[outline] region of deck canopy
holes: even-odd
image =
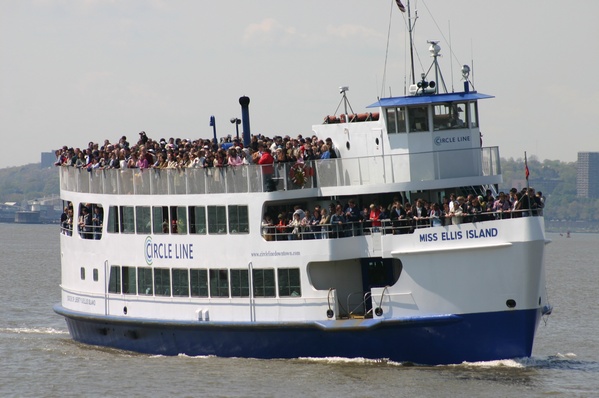
[[[421,105],[452,102],[475,101],[481,99],[495,98],[493,97],[495,96],[475,92],[468,92],[441,94],[425,95],[407,96],[384,98],[382,98],[378,101],[368,106],[367,108],[390,107]]]

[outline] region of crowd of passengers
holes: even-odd
[[[508,193],[500,192],[496,199],[488,189],[485,196],[470,194],[466,196],[457,196],[453,193],[448,197],[444,197],[442,203],[430,203],[423,199],[417,199],[414,204],[402,201],[399,197],[395,197],[392,204],[388,205],[373,203],[360,209],[354,199],[350,199],[345,206],[339,202],[331,202],[328,208],[316,205],[313,210],[304,210],[298,205],[292,211],[279,213],[277,222],[269,213],[265,214],[262,224],[262,234],[266,240],[287,240],[335,238],[360,235],[373,232],[404,234],[412,233],[418,228],[460,224],[500,219],[542,215],[544,200],[542,193],[530,188],[519,191],[513,187]]]
[[[70,166],[91,171],[95,169],[146,169],[150,168],[163,169],[204,168],[235,166],[253,164],[265,165],[282,162],[293,162],[335,158],[338,156],[329,137],[324,141],[314,136],[305,138],[300,134],[296,138],[277,136],[271,138],[260,135],[251,135],[249,146],[245,147],[240,139],[229,136],[217,142],[216,139],[199,139],[195,140],[176,138],[153,140],[142,131],[139,135],[139,139],[132,146],[127,140],[127,136],[122,136],[115,144],[106,139],[102,145],[90,141],[87,148],[75,148],[64,146],[56,152],[56,166]]]

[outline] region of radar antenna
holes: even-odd
[[[346,93],[349,89],[349,87],[347,86],[342,86],[338,89],[340,90],[340,94],[342,94],[342,98],[334,114],[336,115],[342,102],[344,105],[344,111],[345,115],[348,115],[348,107],[350,111],[351,109],[352,115],[354,112],[350,104]]]

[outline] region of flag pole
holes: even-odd
[[[526,151],[524,152],[525,158],[525,168],[526,186],[528,192],[529,186],[529,170],[527,162],[527,155]]]
[[[530,174],[527,162],[527,155],[526,151],[524,152],[525,158],[525,167],[526,187],[526,191],[528,207],[529,215],[533,216],[532,215],[532,211],[531,213],[532,208],[530,192],[529,181],[529,174]]]

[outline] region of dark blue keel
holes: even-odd
[[[336,327],[344,321],[332,321],[319,324],[231,324],[204,322],[168,322],[124,319],[111,317],[94,317],[70,311],[57,304],[55,311],[66,318],[69,331],[74,340],[87,344],[110,347],[142,353],[168,355],[186,354],[191,356],[212,355],[223,357],[278,358],[321,357],[334,357],[388,359],[393,361],[435,365],[525,357],[531,356],[534,336],[540,316],[539,309],[413,319],[388,321],[374,321],[370,327]]]

